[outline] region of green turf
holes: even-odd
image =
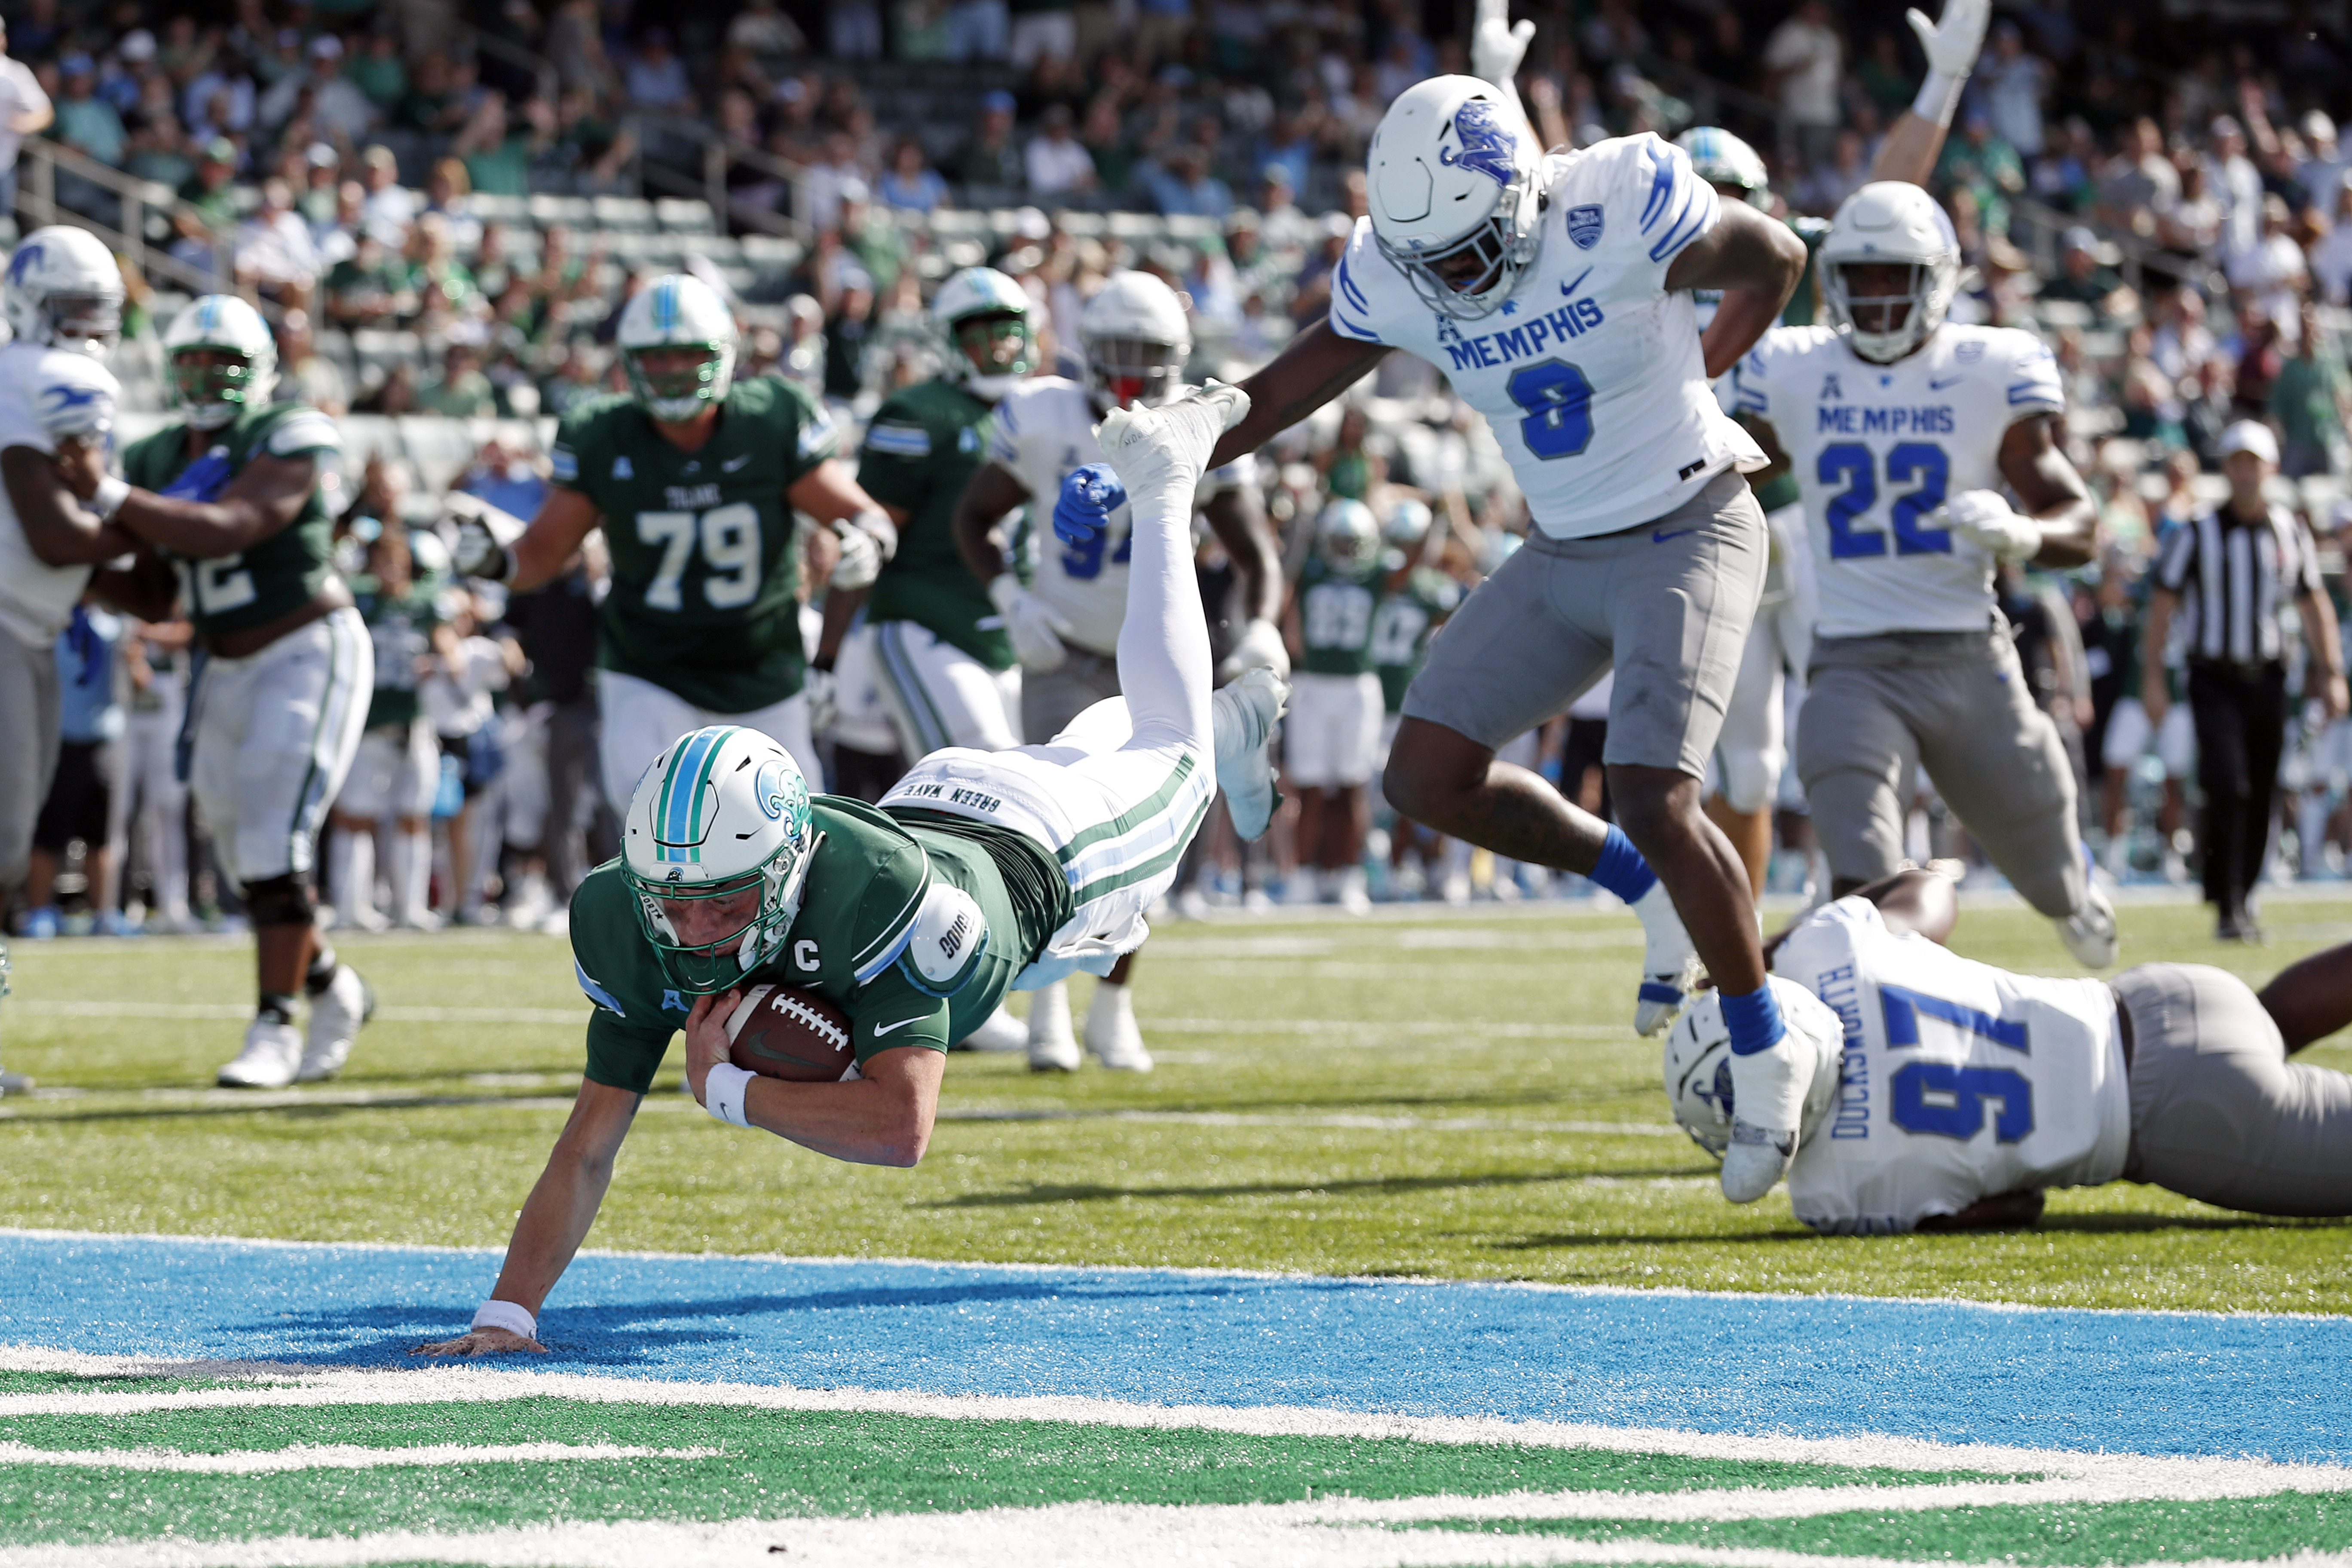
[[[2344,1311],[2352,1308],[2352,1253],[2343,1224],[2263,1222],[2129,1184],[2055,1194],[2039,1228],[2013,1235],[1823,1239],[1793,1224],[1783,1194],[1736,1210],[1715,1193],[1711,1162],[1671,1129],[1655,1078],[1658,1047],[1629,1031],[1639,931],[1624,913],[1464,917],[1434,913],[1397,921],[1169,926],[1139,961],[1138,1013],[1162,1064],[1154,1074],[1032,1078],[1017,1058],[955,1058],[931,1153],[911,1173],[853,1167],[715,1125],[678,1092],[677,1055],[640,1116],[591,1245],[613,1247],[1255,1268],[1776,1291],[1928,1295],[2051,1304]],[[17,1000],[3,1005],[9,1066],[82,1096],[0,1104],[0,1224],[95,1230],[499,1246],[562,1122],[581,1058],[576,1023],[417,1021],[400,1009],[536,1009],[584,1017],[563,943],[542,937],[450,934],[343,941],[389,1009],[364,1035],[345,1079],[268,1109],[207,1086],[239,1042],[250,950],[232,941],[17,943]],[[2122,912],[2126,957],[2216,963],[2259,980],[2311,949],[2352,937],[2350,900],[2273,902],[2273,947],[2216,946],[2197,907],[2128,907]],[[1976,910],[1964,919],[1957,947],[2011,967],[2065,973],[2069,962],[2046,923],[2023,910]],[[203,1005],[225,1016],[97,1017],[56,1008]],[[2352,1067],[2342,1037],[2304,1059]]]
[[[1927,1510],[1823,1514],[1791,1520],[1679,1522],[1556,1520],[1461,1521],[1452,1527],[1473,1532],[1556,1535],[1588,1541],[1788,1552],[1927,1562],[2002,1563],[2027,1568],[2089,1568],[2093,1565],[2266,1560],[2304,1552],[2340,1552],[2352,1549],[2352,1500],[2340,1494],[2287,1494],[2266,1497],[2181,1502],[2002,1506]]]
[[[152,1537],[173,1525],[180,1535],[223,1537],[468,1529],[554,1521],[863,1515],[1101,1501],[1151,1504],[1285,1503],[1326,1495],[1381,1498],[1572,1490],[1622,1493],[2000,1479],[1967,1473],[1684,1458],[1598,1450],[1115,1427],[1093,1425],[765,1411],[719,1405],[623,1405],[541,1398],[488,1404],[230,1408],[120,1415],[0,1418],[0,1439],[58,1450],[152,1448],[194,1454],[278,1451],[299,1444],[390,1447],[555,1442],[721,1450],[720,1458],[543,1461],[230,1476],[110,1471],[97,1467],[0,1465],[0,1540],[19,1542]],[[103,1511],[89,1507],[93,1489],[126,1494]]]

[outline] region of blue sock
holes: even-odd
[[[1723,994],[1720,999],[1721,1011],[1729,1032],[1731,1051],[1736,1055],[1748,1056],[1770,1048],[1780,1041],[1785,1031],[1769,984],[1753,993],[1743,994]]]
[[[1622,829],[1611,825],[1597,861],[1588,879],[1629,904],[1637,901],[1657,883],[1656,876]]]

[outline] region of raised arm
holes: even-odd
[[[1743,203],[1725,202],[1713,227],[1679,251],[1665,275],[1664,288],[1670,292],[1690,289],[1720,289],[1722,299],[1713,321],[1701,335],[1706,374],[1711,380],[1733,367],[1776,321],[1801,279],[1808,255],[1803,240],[1785,224]]]
[[[1391,351],[1387,345],[1345,337],[1331,327],[1327,316],[1297,334],[1273,361],[1238,385],[1250,396],[1250,407],[1244,419],[1223,436],[1209,460],[1210,467],[1221,466],[1258,449],[1282,432],[1304,419],[1366,375]],[[1798,245],[1801,265],[1802,246],[1790,235],[1790,242]]]
[[[1990,0],[1947,0],[1940,24],[1932,24],[1918,9],[1910,10],[1906,19],[1918,37],[1930,68],[1913,105],[1889,128],[1869,173],[1873,181],[1901,181],[1926,187],[1939,157],[1963,87],[1981,47],[1990,16]]]

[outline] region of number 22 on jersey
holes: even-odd
[[[647,608],[673,613],[684,609],[683,578],[698,548],[706,569],[700,582],[701,595],[710,608],[733,609],[751,604],[758,597],[761,577],[760,515],[752,505],[739,500],[698,513],[682,510],[641,511],[635,516],[639,541],[663,550],[657,571],[644,593]]]
[[[1835,442],[1822,448],[1817,457],[1817,479],[1822,485],[1844,487],[1828,501],[1825,516],[1833,560],[1885,556],[1887,552],[1887,533],[1864,522],[1877,504],[1881,491],[1875,453],[1861,442]],[[1949,459],[1941,446],[1908,441],[1895,446],[1886,455],[1885,472],[1888,489],[1907,483],[1915,487],[1895,498],[1888,513],[1896,555],[1950,554],[1952,548],[1949,531],[1926,527],[1922,520],[1944,504],[1949,478]]]

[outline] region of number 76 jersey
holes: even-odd
[[[1844,332],[1822,326],[1770,329],[1735,370],[1735,409],[1770,424],[1801,490],[1819,588],[1819,636],[1847,638],[1896,631],[1983,631],[1993,622],[1993,559],[1988,552],[1934,523],[1936,510],[1963,490],[2000,489],[1999,452],[2008,427],[2023,417],[2064,411],[2055,359],[2039,339],[2023,331],[1947,323],[1912,355],[1887,366],[1865,362],[1852,351]]]
[[[2103,981],[2023,976],[1961,957],[1917,933],[1892,933],[1869,900],[1849,896],[1817,910],[1794,929],[1774,956],[1773,972],[1810,989],[1840,1016],[1845,1028],[1841,1082],[1830,1115],[1800,1147],[1788,1181],[1795,1217],[1816,1230],[1853,1234],[1907,1232],[1927,1215],[1956,1214],[1981,1198],[2023,1190],[2101,1184],[2121,1175],[2129,1145],[2129,1100],[2114,994]]]

